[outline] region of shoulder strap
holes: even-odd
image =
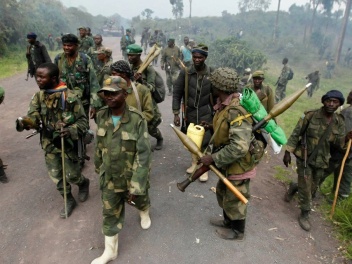
[[[138,93],[137,88],[133,82],[131,82],[132,88],[133,88],[133,92],[134,92],[137,103],[138,109],[141,113],[142,112],[140,99]]]

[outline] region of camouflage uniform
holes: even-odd
[[[319,147],[316,157],[304,168],[304,153],[302,152],[301,139],[306,129],[307,149],[307,154],[308,158],[310,155],[317,146],[320,138],[321,138],[328,127],[326,120],[323,114],[323,108],[306,112],[305,115],[301,117],[288,140],[286,147],[286,150],[292,153],[296,156],[297,163],[298,185],[299,204],[302,211],[310,211],[311,207],[312,195],[317,190],[320,179],[324,176],[324,169],[328,168],[330,156],[330,147],[334,146],[337,148],[342,149],[344,145],[345,135],[345,125],[342,116],[335,113],[332,118],[332,123],[333,121],[331,132],[326,139]]]
[[[93,52],[95,52],[100,50],[105,47],[102,44],[98,46],[96,45],[95,45],[92,47],[90,47],[87,53],[87,54],[91,59],[93,63],[96,73],[97,74],[99,70],[100,70],[103,65],[102,64],[97,58],[97,54]]]
[[[150,201],[148,193],[149,185],[149,176],[151,165],[151,149],[147,131],[147,124],[143,116],[140,112],[126,104],[125,109],[120,121],[114,126],[112,121],[111,112],[108,107],[103,107],[97,114],[97,137],[95,157],[95,167],[100,176],[100,188],[102,191],[103,215],[103,234],[110,237],[119,233],[123,226],[125,207],[124,202],[126,201],[129,194],[136,195],[135,206],[139,210],[147,210],[150,206]]]
[[[275,100],[273,91],[269,86],[262,83],[260,89],[256,90],[254,88],[253,82],[249,87],[250,88],[255,91],[258,97],[260,101],[264,107],[268,114],[273,107],[275,103]]]
[[[97,77],[100,87],[104,86],[103,85],[104,80],[111,76],[111,70],[110,65],[111,67],[112,61],[110,60],[104,64],[96,73]]]
[[[286,63],[282,69],[280,76],[277,82],[277,87],[275,93],[275,99],[276,103],[280,101],[286,97],[286,86],[288,82],[288,76],[290,72],[291,69],[290,68]]]
[[[50,57],[45,46],[45,45],[38,41],[36,41],[34,45],[28,45],[27,47],[27,51],[26,56],[29,62],[28,61],[29,68],[28,66],[29,73],[32,78],[35,74],[36,70],[40,64],[50,62],[52,62]]]
[[[70,66],[64,53],[63,53],[56,56],[55,60],[55,64],[59,66],[61,80],[66,83],[68,88],[74,92],[81,100],[87,117],[89,116],[89,106],[99,109],[103,105],[99,96],[98,98],[97,92],[100,88],[94,69],[94,67],[90,57],[82,53],[78,53],[75,62]]]
[[[120,47],[122,52],[123,58],[124,60],[128,61],[127,52],[127,46],[131,45],[129,44],[134,44],[135,42],[134,38],[130,35],[131,36],[125,35],[123,35],[120,40]]]
[[[57,122],[61,121],[67,124],[70,132],[70,140],[74,146],[65,149],[65,173],[68,180],[66,188],[68,194],[72,192],[69,183],[80,185],[84,182],[85,178],[81,173],[77,149],[77,141],[87,129],[88,122],[84,110],[80,101],[72,91],[66,89],[65,85],[61,83],[60,89],[66,90],[63,92],[54,92],[55,90],[49,93],[48,90],[42,90],[35,93],[29,105],[28,117],[32,119],[36,123],[41,122],[43,127],[41,134],[41,144],[45,154],[45,160],[48,171],[50,177],[56,185],[57,189],[63,195],[64,191],[63,186],[62,173],[61,148],[57,148],[58,145],[54,144],[54,135],[60,130],[56,126]],[[66,98],[64,106],[62,103],[62,98]]]
[[[312,97],[314,91],[319,89],[320,80],[320,76],[319,72],[313,72],[309,74],[307,74],[309,75],[305,78],[308,79],[308,83],[311,83],[311,85],[307,90],[308,97]]]
[[[179,66],[178,62],[181,57],[179,48],[177,46],[171,47],[173,48],[168,47],[164,48],[162,52],[161,65],[165,67],[164,68],[166,73],[166,80],[169,93],[171,93],[173,89],[173,86],[179,74]]]
[[[153,110],[153,117],[151,120],[147,120],[148,124],[148,131],[151,136],[155,138],[159,138],[162,137],[160,130],[157,128],[161,123],[162,122],[161,113],[157,104],[153,98],[152,96],[151,96],[152,100]],[[148,66],[142,73],[143,84],[149,89],[151,95],[154,92],[155,88],[155,77],[156,75],[155,70],[152,66]],[[135,74],[139,68],[139,66],[135,67],[134,68],[132,64],[132,70]]]
[[[92,47],[96,46],[95,45],[93,38],[89,36],[86,36],[82,38],[79,38],[80,43],[79,46],[79,51],[84,53],[88,54],[88,50]]]

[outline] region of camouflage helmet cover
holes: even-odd
[[[238,91],[239,79],[237,72],[233,69],[225,67],[226,68],[219,68],[212,72],[209,78],[210,81],[213,86],[219,90],[227,92],[234,92]]]

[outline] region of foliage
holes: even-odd
[[[210,64],[216,67],[229,67],[235,69],[238,73],[242,73],[245,68],[260,69],[266,62],[266,57],[258,50],[252,49],[248,43],[244,41],[239,40],[235,37],[231,37],[221,40],[217,40],[212,44],[211,55],[209,58]]]
[[[141,15],[145,17],[147,19],[151,19],[152,17],[152,13],[153,15],[154,11],[148,8],[145,9],[145,10],[141,12]]]
[[[184,6],[183,4],[183,0],[174,0],[172,6],[172,12],[176,19],[179,18],[181,18],[183,15],[183,10]],[[171,1],[170,2],[171,4]]]
[[[264,11],[268,9],[271,3],[271,0],[240,0],[238,4],[238,6],[241,12],[245,12],[249,11],[258,10]]]

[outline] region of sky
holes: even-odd
[[[67,7],[73,7],[84,6],[88,12],[94,15],[100,14],[105,16],[109,16],[117,13],[126,18],[131,19],[132,17],[140,15],[142,11],[148,8],[154,11],[152,17],[167,18],[172,18],[171,5],[169,0],[126,0],[124,1],[118,0],[60,0]],[[228,13],[234,14],[238,12],[238,0],[192,0],[192,16],[197,16],[201,17],[206,16],[221,16],[222,11],[227,10]],[[309,2],[309,0],[281,0],[281,10],[287,10],[292,4],[303,5]],[[184,17],[189,17],[189,0],[184,0]],[[269,10],[277,10],[278,0],[271,0],[271,5]]]

